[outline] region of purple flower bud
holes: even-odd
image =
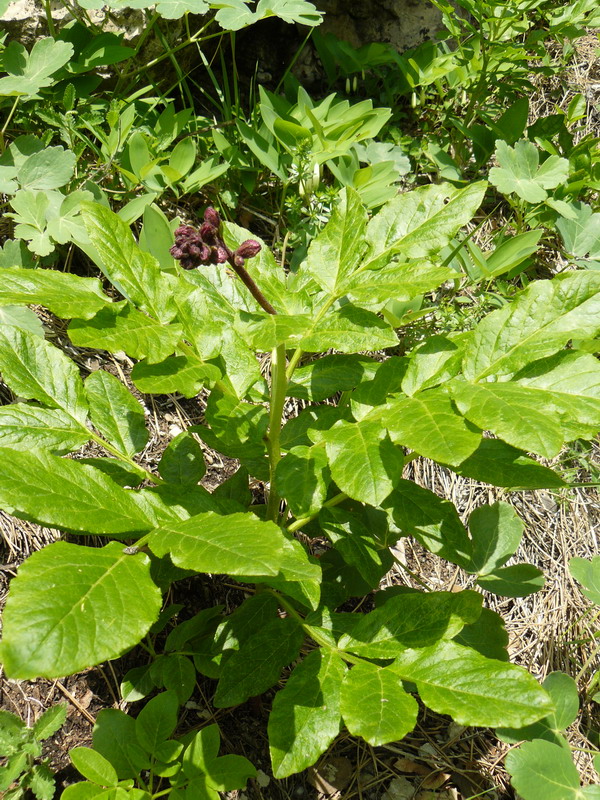
[[[240,256],[243,260],[255,257],[261,250],[261,244],[255,240],[250,239],[245,241],[239,246],[235,252],[235,256]]]
[[[244,258],[236,252],[235,254],[234,252],[233,258],[235,266],[240,267],[244,267]]]
[[[217,263],[224,263],[228,260],[230,253],[226,247],[221,245],[217,245],[216,249],[216,253]]]
[[[202,240],[206,243],[212,245],[216,245],[218,238],[218,229],[209,222],[204,222],[199,229],[199,233]]]
[[[210,206],[205,209],[204,215],[204,220],[215,228],[219,229],[221,221],[218,212],[212,207]]]

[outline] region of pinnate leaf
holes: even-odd
[[[220,741],[219,727],[215,724],[203,728],[197,732],[185,751],[183,757],[183,771],[188,778],[199,779],[202,789],[206,785],[216,791],[227,792],[244,787],[248,778],[256,776],[256,770],[246,758],[236,755],[218,756]],[[196,794],[197,797],[203,797],[203,794]]]
[[[549,696],[528,672],[519,666],[489,659],[470,649],[449,641],[445,641],[426,648],[406,650],[393,662],[393,669],[405,680],[415,682],[424,703],[438,713],[449,714],[457,722],[464,725],[489,726],[510,725],[520,727],[540,719],[553,710],[553,704]]]
[[[168,691],[159,694],[148,702],[140,712],[135,721],[135,729],[137,742],[149,755],[153,755],[160,744],[167,740],[176,728],[178,720],[178,701],[177,694],[173,691]]]
[[[175,483],[185,486],[195,486],[203,476],[206,470],[202,449],[196,440],[187,432],[182,432],[173,438],[167,447],[158,465],[158,470],[162,478],[171,483]]]
[[[179,392],[186,397],[195,397],[206,383],[211,383],[221,377],[221,372],[215,365],[205,364],[198,360],[187,356],[172,356],[159,363],[138,362],[134,367],[131,374],[132,380],[138,389],[144,393],[151,394],[169,394]]]
[[[351,734],[360,736],[374,747],[404,738],[416,725],[418,705],[415,699],[403,689],[401,681],[396,673],[368,662],[361,662],[347,672],[341,688],[341,710],[344,721]]]
[[[0,407],[0,446],[23,450],[38,449],[47,449],[56,454],[62,454],[79,449],[88,441],[89,435],[81,424],[70,415],[59,409],[50,409],[22,403]]]
[[[89,375],[85,382],[85,388],[90,407],[90,418],[93,425],[106,439],[123,453],[130,456],[142,450],[147,443],[149,435],[145,425],[144,409],[117,378],[102,369]]]
[[[92,748],[84,747],[76,747],[71,750],[69,754],[73,764],[80,773],[86,778],[96,784],[109,787],[116,786],[118,780],[116,771],[110,762],[103,756]]]
[[[318,648],[309,654],[294,670],[283,689],[276,694],[268,725],[271,758],[274,776],[279,779],[300,771],[313,764],[328,747],[338,734],[341,726],[340,693],[342,682],[346,669],[344,662],[336,653]]]
[[[34,270],[17,267],[13,267],[3,271],[0,289],[0,304],[41,304],[60,317],[66,318],[79,317],[83,319],[89,319],[110,302],[102,291],[99,281],[93,278],[85,278],[48,269],[38,269]]]
[[[148,630],[158,615],[161,604],[160,592],[150,577],[150,559],[142,553],[126,555],[121,544],[113,541],[101,549],[80,546],[64,542],[57,542],[33,554],[22,566],[12,584],[4,615],[3,639],[0,645],[0,655],[7,674],[17,679],[54,678],[75,672],[122,654],[135,645]]]

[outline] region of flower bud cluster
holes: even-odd
[[[218,264],[228,262],[237,267],[244,267],[244,261],[257,255],[261,248],[260,243],[254,240],[246,240],[234,251],[230,250],[226,245],[222,237],[220,216],[214,208],[208,207],[204,213],[204,219],[199,229],[184,224],[175,230],[175,243],[170,250],[171,255],[178,261],[184,269],[192,269],[199,266],[209,264]]]

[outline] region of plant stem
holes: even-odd
[[[272,315],[278,314],[274,308],[264,296],[254,281],[245,268],[245,267],[236,265],[232,254],[228,261],[228,263],[249,290],[254,298],[265,311]]]
[[[271,364],[271,391],[270,418],[268,438],[269,456],[269,475],[270,485],[267,509],[267,519],[278,521],[280,499],[276,487],[275,471],[281,458],[280,435],[282,418],[286,395],[287,384],[286,373],[286,355],[285,342],[273,350]]]
[[[297,519],[288,525],[286,529],[288,533],[294,533],[317,517],[318,517],[319,512],[308,516]],[[327,500],[323,505],[322,508],[327,508],[335,506],[348,499],[348,495],[342,492]]]

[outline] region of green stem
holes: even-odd
[[[277,522],[279,511],[280,497],[277,492],[275,474],[277,466],[281,458],[280,436],[283,411],[286,397],[287,382],[286,373],[286,352],[285,343],[281,343],[272,353],[271,368],[271,391],[270,418],[268,438],[269,457],[270,485],[267,509],[267,519]]]
[[[4,135],[9,124],[15,112],[19,102],[21,96],[16,96],[13,102],[13,104],[6,120],[0,132],[0,136],[4,139]]]
[[[330,308],[336,301],[337,297],[332,295],[321,308],[317,314],[307,335],[311,333]],[[290,360],[287,368],[286,377],[289,382],[304,352],[299,346],[295,351]]]
[[[305,526],[317,517],[318,517],[319,512],[297,519],[288,525],[286,529],[287,533],[293,533]],[[348,495],[342,492],[327,500],[323,505],[322,508],[327,508],[335,506],[348,499]]]

